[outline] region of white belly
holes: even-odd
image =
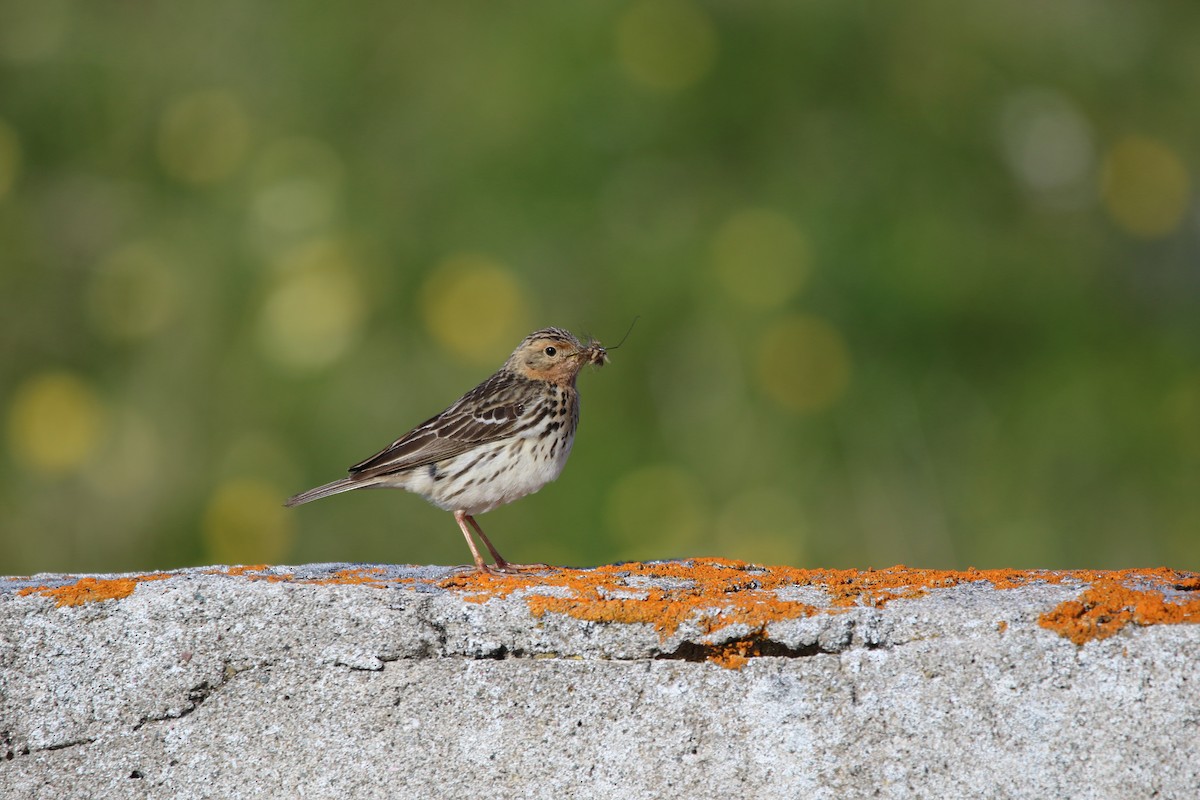
[[[395,481],[388,484],[419,494],[438,507],[450,511],[463,511],[469,515],[481,514],[537,491],[560,475],[566,463],[573,444],[573,435],[563,439],[540,437],[525,437],[490,444],[445,460],[395,476]]]

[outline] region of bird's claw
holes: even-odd
[[[497,573],[508,575],[536,572],[543,572],[553,569],[550,565],[538,563],[539,564],[515,564],[505,561],[499,561],[494,566],[489,568],[489,570]]]

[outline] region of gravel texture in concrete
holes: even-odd
[[[331,564],[290,567],[209,567],[146,575],[42,576],[0,579],[0,798],[469,797],[968,797],[1195,798],[1200,787],[1200,625],[1200,577],[1177,571],[1074,572],[798,570],[699,560],[544,572],[509,578],[464,575],[439,567]]]

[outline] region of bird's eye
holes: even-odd
[[[548,356],[554,356],[557,352],[555,347],[551,346],[547,346],[544,350],[544,353]]]

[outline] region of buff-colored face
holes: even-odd
[[[513,354],[509,361],[510,367],[529,378],[567,385],[572,384],[584,364],[604,365],[608,358],[603,348],[597,343],[582,344],[571,335],[535,335],[526,339]]]

